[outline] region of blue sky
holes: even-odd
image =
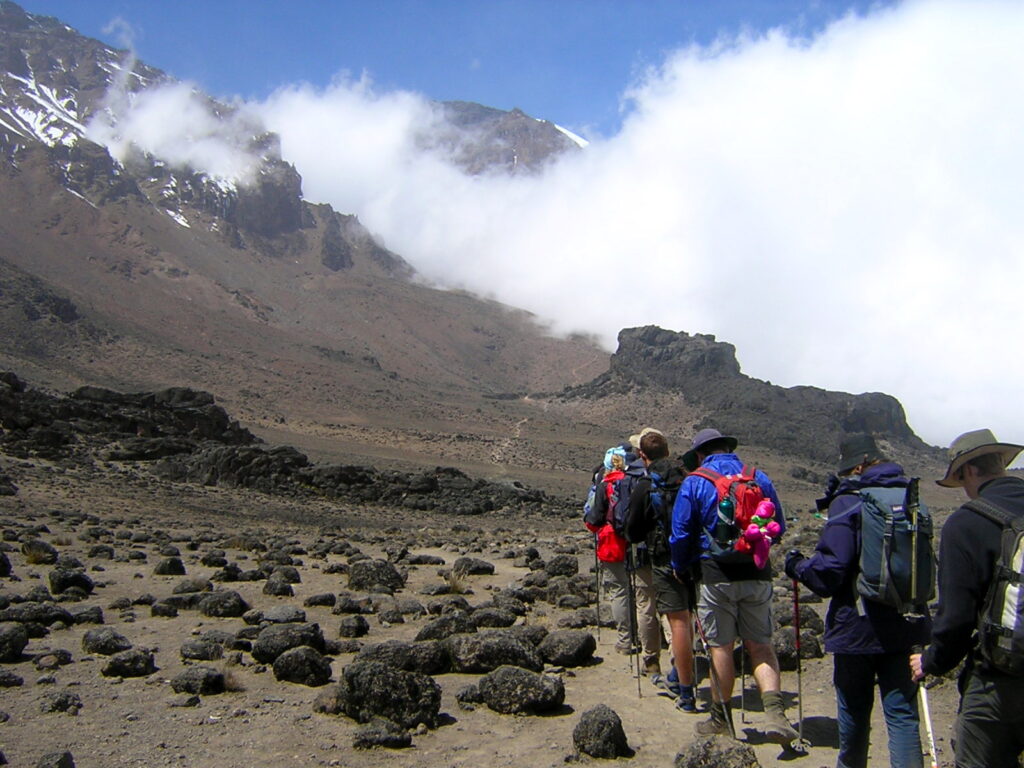
[[[734,35],[741,30],[761,31],[777,25],[806,36],[853,9],[857,13],[884,3],[843,0],[415,0],[180,0],[21,0],[28,12],[55,16],[87,35],[115,45],[124,38],[109,26],[116,18],[128,23],[139,58],[181,79],[193,80],[209,93],[222,97],[263,98],[278,87],[302,81],[325,87],[338,72],[368,73],[378,88],[412,90],[432,99],[474,101],[502,109],[518,108],[582,133],[609,135],[620,127],[620,96],[642,69],[660,64],[667,52],[694,43],[707,44],[721,34]]]

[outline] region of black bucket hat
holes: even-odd
[[[854,434],[844,438],[840,444],[840,456],[836,471],[840,475],[845,475],[860,464],[884,459],[873,437],[869,434]]]

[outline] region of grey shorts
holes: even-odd
[[[770,581],[746,581],[711,583],[702,583],[698,603],[698,615],[710,646],[729,646],[738,638],[757,643],[770,643],[774,629],[774,621],[771,608],[773,590]]]
[[[656,595],[656,609],[659,614],[665,614],[692,610],[695,606],[696,588],[693,582],[676,580],[670,566],[653,566],[653,584]]]

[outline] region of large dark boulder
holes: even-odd
[[[50,589],[53,594],[60,594],[72,588],[78,588],[87,595],[92,593],[94,589],[94,583],[84,570],[76,569],[66,569],[58,568],[51,571],[48,578],[50,585]]]
[[[157,670],[153,653],[143,649],[131,649],[113,655],[105,666],[101,669],[101,674],[108,677],[141,677],[150,675]]]
[[[350,589],[358,591],[392,593],[403,588],[406,581],[393,564],[385,560],[361,560],[350,564],[348,585]]]
[[[749,745],[735,741],[727,736],[717,735],[698,739],[687,744],[675,757],[674,768],[762,768],[754,751]]]
[[[318,651],[308,646],[300,646],[286,651],[279,655],[273,662],[273,672],[277,680],[295,683],[312,687],[317,687],[327,684],[331,677],[331,662]]]
[[[463,576],[470,575],[493,575],[495,571],[495,567],[493,564],[478,558],[466,557],[460,557],[454,563],[452,567],[452,574]]]
[[[456,672],[476,674],[489,672],[505,665],[515,666],[537,671],[543,670],[543,662],[535,647],[513,635],[497,631],[468,634],[459,634],[448,637],[444,642],[451,664],[452,671]]]
[[[421,723],[431,728],[438,725],[441,696],[441,688],[430,676],[396,669],[377,662],[361,662],[351,664],[344,669],[339,683],[328,688],[314,701],[314,710],[329,714],[343,714],[362,723],[367,723],[375,717],[387,718],[406,728],[413,728]]]
[[[28,601],[23,603],[11,605],[0,611],[0,622],[9,621],[46,626],[50,626],[59,622],[69,626],[75,622],[69,611],[52,603]]]
[[[13,662],[19,660],[29,641],[29,633],[23,624],[15,622],[1,622],[0,627],[0,662]]]
[[[630,747],[620,719],[616,712],[603,703],[584,713],[573,731],[573,741],[577,750],[592,757],[611,759],[619,757],[630,757],[635,753]]]
[[[553,710],[563,705],[565,692],[563,682],[558,678],[541,674],[516,666],[502,666],[482,677],[478,684],[479,694],[483,701],[490,709],[503,714],[537,714]]]
[[[0,577],[10,577],[13,571],[10,560],[5,552],[0,551]]]
[[[415,636],[415,641],[440,640],[453,635],[463,633],[472,633],[478,631],[470,616],[463,612],[456,610],[428,622]]]
[[[322,631],[317,623],[302,623],[270,625],[261,630],[252,647],[252,655],[254,659],[262,663],[272,663],[283,653],[293,648],[308,646],[320,652],[324,651],[325,646]]]
[[[203,615],[211,617],[241,617],[250,607],[237,591],[226,590],[224,591],[215,591],[204,595],[198,602],[198,609]]]
[[[366,646],[359,651],[355,661],[375,661],[394,668],[431,675],[440,674],[450,671],[451,662],[443,642],[433,640],[414,642],[393,639],[385,642]]]
[[[198,665],[188,667],[171,680],[171,686],[175,693],[186,693],[198,695],[213,695],[223,693],[225,689],[225,678],[223,673],[211,667]]]
[[[557,666],[576,667],[586,664],[592,659],[596,649],[596,639],[588,632],[580,630],[567,629],[550,632],[537,646],[537,650],[544,662]]]
[[[132,643],[123,635],[110,627],[102,627],[88,630],[84,635],[82,641],[82,647],[85,652],[109,656],[128,650],[132,647]]]
[[[793,626],[778,628],[772,636],[772,644],[778,659],[780,671],[793,671],[797,669],[797,659],[796,634]],[[801,629],[799,658],[804,659],[821,658],[824,654],[819,638],[812,632]]]

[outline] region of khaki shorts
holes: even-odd
[[[670,566],[653,566],[653,584],[656,595],[656,606],[658,614],[666,614],[693,610],[695,601],[695,584],[691,581],[681,581],[675,578]]]
[[[771,582],[751,580],[708,584],[701,584],[698,602],[698,615],[710,646],[729,646],[738,638],[752,642],[766,644],[771,642],[774,626],[774,621],[771,608],[773,592]]]

